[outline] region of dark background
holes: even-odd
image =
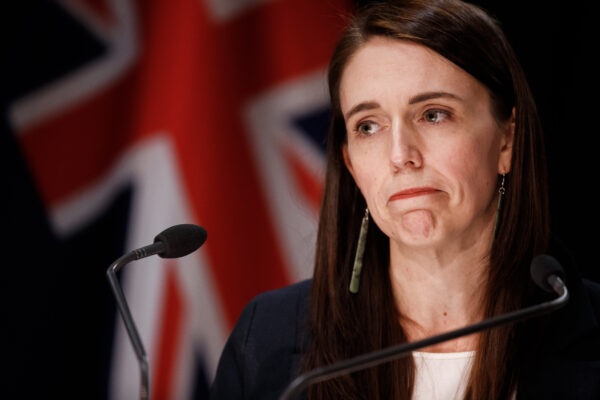
[[[108,209],[105,217],[83,231],[75,240],[60,241],[54,237],[46,220],[45,211],[13,133],[7,124],[5,111],[8,104],[43,75],[52,73],[53,64],[31,66],[32,52],[46,52],[52,58],[68,57],[85,59],[87,55],[59,51],[58,42],[86,40],[76,35],[55,38],[46,34],[54,29],[48,16],[61,10],[52,1],[3,2],[0,8],[3,30],[3,56],[0,98],[2,110],[0,145],[3,187],[0,206],[5,233],[2,240],[2,341],[1,362],[4,375],[0,382],[0,398],[36,398],[53,394],[62,398],[105,398],[114,313],[114,307],[104,276],[105,268],[123,252],[124,237],[108,236],[102,232],[126,232],[122,222],[128,210],[130,192],[126,189]],[[598,28],[592,12],[583,1],[504,1],[476,1],[500,21],[524,68],[536,99],[546,135],[550,175],[550,195],[553,231],[572,251],[584,276],[600,281],[600,272],[594,255],[599,217],[596,209],[597,161],[596,139],[598,103],[595,90],[598,82],[598,62],[592,59],[597,51]],[[79,263],[85,258],[89,266],[84,271]],[[103,51],[92,47],[88,51]]]
[[[594,254],[597,241],[597,229],[600,219],[596,211],[598,198],[594,181],[598,170],[595,132],[599,129],[592,117],[599,102],[594,88],[598,87],[598,61],[594,50],[599,36],[597,22],[593,21],[590,2],[578,1],[521,2],[516,1],[476,1],[500,21],[525,71],[536,101],[545,133],[548,161],[552,232],[560,240],[566,244],[575,258],[583,275],[600,282],[600,270]]]

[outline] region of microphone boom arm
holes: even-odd
[[[133,261],[163,252],[165,248],[163,243],[159,241],[150,245],[137,249],[126,254],[115,261],[107,270],[106,274],[120,313],[131,341],[140,366],[141,381],[140,396],[141,400],[150,400],[149,381],[149,368],[148,359],[141,339],[135,324],[122,289],[117,278],[116,273],[125,265]]]

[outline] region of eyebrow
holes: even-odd
[[[458,96],[448,92],[427,92],[420,94],[416,95],[410,98],[408,102],[410,105],[436,98],[448,98],[462,101],[462,99]]]
[[[420,94],[414,96],[409,99],[408,104],[411,105],[421,102],[433,99],[440,98],[447,98],[462,101],[462,99],[458,96],[448,92],[428,92]],[[375,102],[364,102],[358,104],[352,108],[346,113],[344,117],[346,121],[353,115],[362,111],[375,109],[380,107],[379,103]]]
[[[353,115],[362,111],[374,109],[378,108],[381,106],[376,102],[364,102],[358,104],[352,108],[346,113],[344,117],[346,121]]]

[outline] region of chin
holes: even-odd
[[[416,210],[402,215],[399,226],[397,228],[402,237],[411,242],[427,242],[438,236],[438,225],[434,213],[429,210]]]
[[[418,232],[399,230],[401,231],[396,231],[396,235],[390,236],[390,240],[394,241],[401,247],[409,247],[420,248],[435,247],[441,243],[442,241],[438,231]]]
[[[430,237],[414,236],[411,235],[403,237],[400,241],[404,247],[424,248],[431,247],[436,247],[441,241],[434,237]]]

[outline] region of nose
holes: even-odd
[[[393,127],[391,136],[389,136],[391,141],[390,146],[390,164],[394,172],[399,172],[408,169],[417,169],[423,166],[422,144],[419,139],[418,133],[406,125],[397,122]]]

